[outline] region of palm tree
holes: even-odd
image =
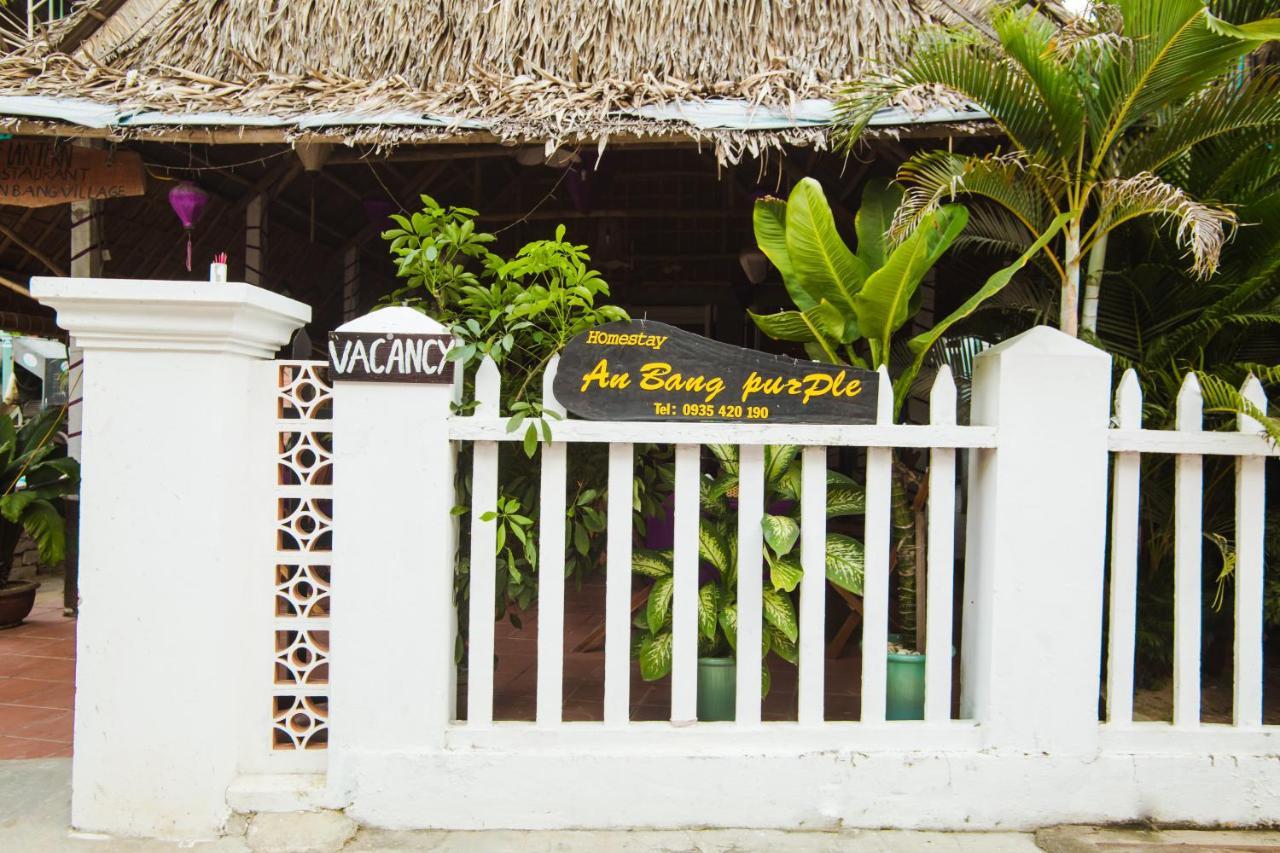
[[[1187,172],[1199,168],[1191,153],[1211,150],[1224,168],[1243,167],[1280,138],[1280,72],[1273,65],[1245,74],[1244,58],[1266,41],[1280,38],[1280,0],[1116,0],[1092,5],[1089,15],[1060,24],[1034,9],[1000,4],[989,13],[990,32],[973,27],[931,27],[916,33],[918,43],[899,64],[873,70],[844,90],[837,104],[837,135],[845,148],[853,145],[876,112],[892,103],[940,95],[973,104],[985,111],[1004,133],[1012,149],[983,156],[936,150],[914,154],[902,166],[897,177],[908,189],[890,230],[891,239],[910,234],[915,223],[959,194],[969,195],[975,210],[971,228],[989,222],[1006,235],[1012,220],[1024,246],[1040,238],[1059,213],[1069,215],[1060,246],[1043,250],[1060,281],[1059,323],[1068,334],[1096,333],[1098,300],[1110,232],[1125,222],[1152,216],[1171,227],[1195,277],[1206,278],[1217,270],[1220,251],[1236,225],[1237,215],[1214,196],[1196,197],[1186,187]],[[1087,263],[1082,318],[1079,302],[1082,263]]]

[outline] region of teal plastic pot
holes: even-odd
[[[926,656],[922,654],[906,654],[890,652],[887,655],[887,687],[886,718],[890,720],[922,720],[924,716],[925,676],[925,666]]]
[[[717,658],[703,657],[698,659],[697,705],[697,720],[702,721],[734,721],[736,714],[736,661],[732,658]]]
[[[925,678],[925,665],[927,656],[923,654],[907,654],[887,652],[886,720],[924,720]],[[899,642],[898,635],[889,634],[889,642]],[[956,650],[952,646],[950,652],[953,658]]]

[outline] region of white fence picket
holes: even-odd
[[[1265,458],[1258,456],[1236,458],[1236,525],[1234,689],[1234,724],[1243,727],[1256,727],[1262,724],[1262,647],[1265,515]],[[1266,411],[1267,401],[1263,387],[1257,378],[1250,375],[1241,390],[1242,396],[1262,412]],[[1236,425],[1239,432],[1257,434],[1262,428],[1253,417],[1241,414]]]
[[[469,586],[469,633],[467,718],[469,727],[489,726],[493,718],[494,622],[496,591],[496,519],[484,520],[483,515],[496,512],[498,487],[498,443],[491,441],[478,441],[474,443],[471,519],[471,544]],[[478,368],[476,376],[476,417],[495,417],[499,415],[501,379],[496,364],[486,356]]]
[[[537,678],[536,721],[541,726],[556,726],[562,722],[564,645],[564,599],[565,595],[567,447],[564,441],[554,441],[541,445],[541,472],[539,517]],[[559,356],[552,356],[543,375],[543,410],[563,416],[564,411],[554,396],[553,385],[559,362]],[[549,418],[554,439],[555,420]]]
[[[736,725],[741,726],[757,725],[761,719],[762,674],[761,669],[763,607],[762,602],[762,520],[764,512],[765,480],[765,447],[760,445],[742,445],[739,451],[737,637],[736,696]]]
[[[697,611],[699,540],[700,444],[677,444],[675,452],[675,494],[673,595],[671,721],[677,724],[693,723],[696,719],[697,652]]]
[[[1173,722],[1176,727],[1197,727],[1200,723],[1202,537],[1203,461],[1199,454],[1180,453],[1176,458],[1175,485],[1174,627]],[[1180,432],[1196,433],[1202,431],[1202,393],[1195,375],[1188,373],[1177,398],[1176,428]]]
[[[801,517],[800,558],[804,574],[800,585],[798,693],[798,722],[802,725],[820,725],[825,717],[824,697],[825,683],[824,658],[826,581],[825,572],[825,549],[827,486],[826,482],[827,452],[826,447],[812,446],[803,448],[800,503]]]
[[[866,502],[864,552],[864,576],[861,720],[865,722],[882,722],[886,714],[886,688],[889,581],[889,556],[891,544],[892,447],[884,446],[868,447],[866,469]],[[893,417],[893,390],[887,369],[881,366],[877,407],[877,424],[890,425]]]
[[[925,589],[918,591],[925,596],[926,608],[923,649],[926,653],[925,719],[931,721],[949,720],[951,716],[952,637],[955,533],[956,450],[948,448],[936,448],[931,451],[928,493],[927,568]],[[956,387],[949,367],[942,365],[937,374],[930,393],[930,420],[933,425],[954,425],[956,421]]]
[[[1122,451],[1114,456],[1111,531],[1111,561],[1109,627],[1106,700],[1107,718],[1110,723],[1124,725],[1132,722],[1136,615],[1137,578],[1139,538],[1140,453]],[[1129,369],[1123,375],[1116,394],[1115,413],[1116,429],[1141,430],[1142,414],[1142,392],[1135,370]]]
[[[609,446],[608,479],[605,658],[604,720],[607,725],[625,725],[629,718],[631,608],[633,479],[634,465],[632,443],[616,443]]]

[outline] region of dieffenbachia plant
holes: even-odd
[[[798,555],[801,463],[798,445],[765,447],[765,512],[762,522],[765,561],[761,568],[763,627],[762,673],[763,691],[767,694],[770,681],[767,659],[770,652],[793,665],[798,661],[798,620],[792,596],[804,575]],[[700,481],[699,559],[702,566],[698,600],[698,647],[700,656],[724,656],[736,649],[738,569],[737,550],[737,500],[739,488],[739,449],[732,445],[709,445],[717,464],[716,472]],[[643,611],[637,616],[636,625],[641,631],[636,647],[643,679],[659,680],[672,670],[672,638],[673,557],[671,551],[637,550],[633,556],[633,572],[653,579]],[[856,595],[862,595],[864,567],[862,543],[846,535],[828,531],[825,546],[825,571],[827,580]],[[863,487],[841,473],[827,471],[827,518],[861,514],[866,510]]]

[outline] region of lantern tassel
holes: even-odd
[[[193,258],[192,233],[190,229],[187,229],[186,258],[186,269],[188,272],[192,271],[193,265]]]

